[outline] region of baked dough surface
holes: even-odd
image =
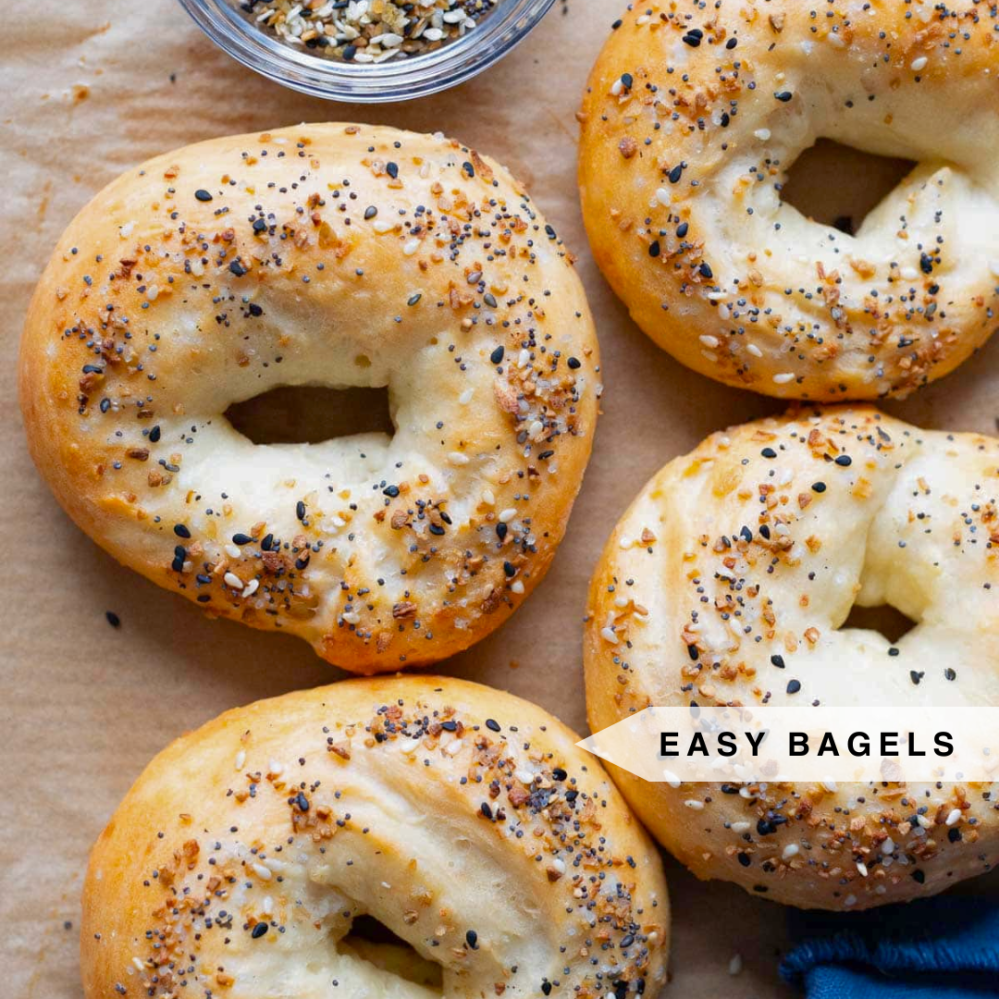
[[[900,396],[949,372],[985,343],[996,328],[999,299],[999,18],[994,4],[836,0],[826,2],[727,0],[709,4],[680,0],[630,5],[616,24],[591,73],[582,108],[579,180],[586,225],[594,256],[641,329],[682,363],[714,379],[774,396],[824,401]],[[868,152],[916,161],[917,167],[865,218],[854,235],[811,221],[781,199],[781,187],[797,157],[822,137]],[[863,184],[863,178],[845,176],[843,185]]]
[[[589,722],[594,733],[648,706],[725,705],[809,707],[998,706],[999,698],[999,441],[979,435],[922,430],[868,408],[829,407],[751,423],[713,434],[691,454],[671,460],[642,490],[613,532],[592,580],[584,645]],[[613,767],[614,777],[652,834],[700,877],[730,880],[767,897],[804,907],[859,908],[928,895],[990,868],[999,856],[999,783],[832,785],[650,784]],[[854,604],[863,607],[893,606],[916,625],[894,644],[878,631],[844,626]]]
[[[539,707],[500,691],[450,678],[417,676],[348,681],[235,709],[171,745],[150,764],[114,815],[92,852],[84,895],[82,963],[85,999],[115,996],[329,999],[337,995],[383,999],[577,996],[581,998],[656,996],[665,980],[669,911],[661,858],[596,760],[573,744],[580,738]],[[358,936],[353,924],[361,916],[372,917],[415,950]]]
[[[336,665],[366,674],[433,662],[465,648],[501,624],[542,578],[560,541],[590,453],[601,380],[594,327],[568,252],[515,179],[504,168],[451,140],[367,125],[320,124],[207,141],[162,156],[128,172],[95,197],[65,232],[41,280],[27,319],[20,360],[21,400],[32,456],[70,517],[118,560],[216,615],[301,636]],[[358,434],[315,444],[254,445],[223,416],[229,406],[281,386],[387,386],[396,434]]]

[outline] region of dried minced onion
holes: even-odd
[[[288,44],[305,49],[314,55],[333,60],[360,63],[377,63],[400,57],[409,57],[433,51],[473,30],[483,15],[494,9],[501,0],[349,0],[243,0],[237,5],[258,28]]]

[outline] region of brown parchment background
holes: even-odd
[[[32,287],[60,232],[80,207],[119,172],[155,154],[208,137],[318,120],[376,121],[424,131],[442,130],[502,160],[527,182],[537,203],[577,255],[601,338],[606,393],[594,454],[565,540],[547,580],[505,628],[440,669],[511,690],[547,707],[585,732],[580,633],[588,575],[608,534],[634,494],[653,472],[715,429],[774,411],[774,402],[712,383],[679,367],[636,329],[600,277],[586,249],[575,184],[576,112],[586,74],[623,0],[568,0],[568,14],[560,2],[524,45],[483,76],[454,91],[415,103],[366,107],[327,103],[290,92],[238,66],[203,37],[173,0],[3,0],[0,34],[0,435],[0,772],[0,994],[15,999],[80,999],[77,954],[79,895],[88,848],[135,777],[169,740],[234,705],[339,678],[299,640],[205,619],[196,608],[117,565],[69,522],[35,472],[26,451],[16,396],[16,357],[21,326]],[[723,884],[702,885],[667,859],[674,914],[671,996],[780,996],[776,957],[786,944],[784,909]],[[999,413],[999,335],[991,345],[945,381],[890,409],[911,421],[938,428],[995,432]],[[745,970],[731,978],[727,968],[734,953],[742,954]],[[991,876],[969,890],[999,891],[999,877]],[[113,631],[104,617],[108,609],[121,615],[121,628]]]

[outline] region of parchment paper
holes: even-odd
[[[601,338],[606,394],[595,450],[568,532],[549,577],[506,627],[440,670],[509,689],[549,708],[582,732],[586,730],[581,665],[581,628],[588,575],[612,526],[643,482],[667,460],[690,449],[712,430],[774,411],[776,403],[709,382],[679,367],[636,329],[595,270],[583,234],[575,185],[576,111],[589,67],[623,2],[611,0],[561,0],[527,42],[483,76],[455,91],[416,103],[376,107],[338,105],[297,95],[244,70],[205,39],[173,0],[5,0],[0,36],[0,296],[5,363],[0,368],[0,541],[4,624],[0,638],[0,711],[4,783],[0,795],[0,995],[28,999],[79,999],[77,948],[81,880],[89,847],[140,769],[171,739],[234,705],[339,678],[303,642],[203,618],[198,609],[115,564],[65,518],[28,459],[16,399],[16,353],[23,316],[35,281],[63,227],[92,195],[121,171],[154,154],[204,138],[315,120],[379,121],[423,131],[442,130],[504,161],[527,182],[536,201],[576,253]],[[674,915],[671,996],[778,996],[777,957],[785,942],[785,910],[725,884],[703,885],[668,860]],[[928,427],[995,432],[999,406],[999,336],[953,376],[891,410]],[[744,970],[731,978],[728,962],[739,952]],[[999,890],[996,876],[965,890]],[[121,617],[118,631],[104,617],[109,609]]]

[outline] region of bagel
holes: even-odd
[[[469,646],[504,622],[544,575],[561,538],[589,455],[597,410],[599,359],[592,320],[568,251],[505,168],[448,139],[365,125],[321,124],[207,141],[158,157],[118,178],[83,209],[63,236],[37,288],[26,323],[20,361],[21,401],[31,454],[69,516],[114,558],[216,615],[305,637],[322,657],[348,670],[370,674],[437,661]],[[252,444],[223,415],[229,406],[282,386],[387,386],[396,433],[345,436],[317,444]]]
[[[828,408],[754,422],[712,435],[692,453],[668,463],[644,488],[616,527],[592,579],[584,646],[588,715],[595,732],[649,706],[746,705],[851,707],[994,706],[999,702],[999,441],[979,435],[924,431],[868,408]],[[649,783],[615,769],[617,783],[654,836],[699,877],[724,879],[780,902],[811,908],[856,909],[932,894],[989,868],[999,859],[999,783],[810,785],[777,782],[735,794],[731,785]],[[893,645],[878,631],[843,627],[854,604],[863,607],[894,606],[917,625]]]
[[[450,678],[415,676],[349,681],[236,708],[172,744],[147,767],[114,815],[92,851],[83,898],[82,967],[85,999],[118,995],[319,999],[334,995],[416,999],[567,996],[586,998],[654,996],[665,979],[669,910],[661,858],[598,763],[574,744],[579,737],[539,707],[500,691]],[[401,940],[396,944],[351,933],[355,919],[372,916]]]
[[[584,217],[595,259],[643,332],[688,367],[717,380],[773,396],[826,402],[902,395],[949,372],[985,343],[996,328],[999,286],[999,84],[996,74],[999,21],[995,6],[966,0],[955,4],[827,1],[819,5],[790,0],[658,3],[630,5],[595,62],[583,102],[579,170]],[[779,195],[794,160],[822,137],[871,153],[917,161],[917,166],[865,219],[854,236],[806,218]]]

